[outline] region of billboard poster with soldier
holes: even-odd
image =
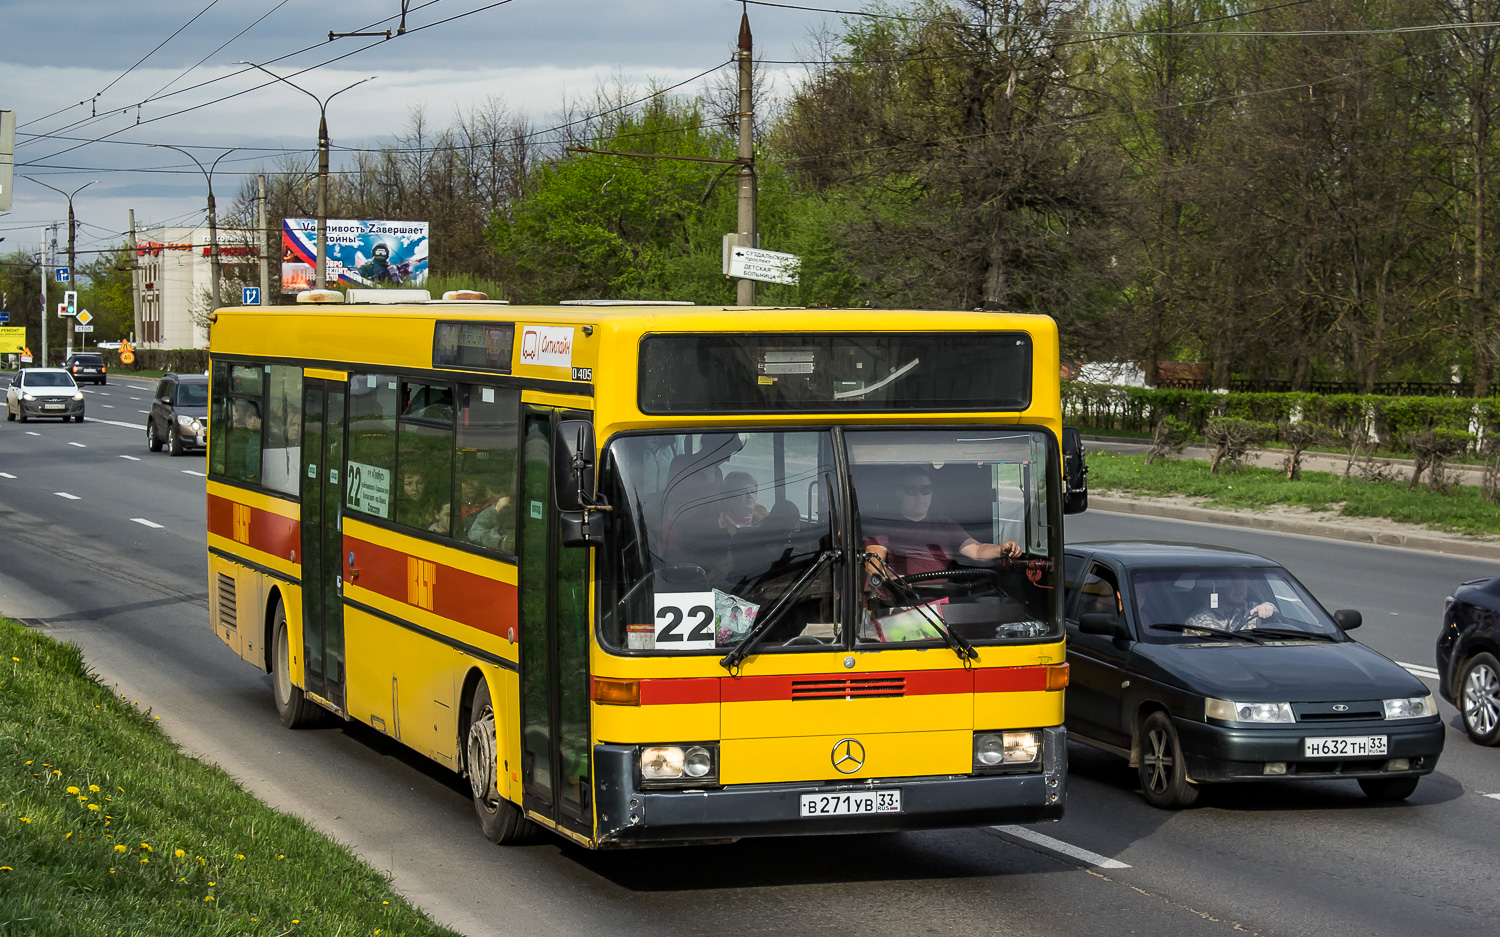
[[[424,286],[428,272],[428,222],[409,221],[348,220],[329,219],[326,223],[326,283],[328,287],[345,286],[361,287],[399,285],[417,288]],[[314,287],[317,237],[316,219],[283,219],[283,253],[281,271],[281,292],[294,293]]]

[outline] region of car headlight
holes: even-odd
[[[645,746],[641,751],[639,760],[642,787],[677,787],[716,782],[716,746],[711,744]]]
[[[186,429],[189,429],[196,433],[197,430],[197,421],[191,417],[179,414],[176,418],[178,425]]]
[[[76,391],[72,398],[75,401],[80,401],[84,399],[81,391]]]
[[[1013,731],[975,733],[973,765],[978,769],[997,767],[1002,765],[1029,764],[1037,761],[1041,748],[1041,733],[1034,730],[1011,730]]]
[[[1433,716],[1437,714],[1437,710],[1434,698],[1430,693],[1423,696],[1383,700],[1384,718],[1388,720],[1420,718]]]
[[[1229,721],[1259,723],[1294,723],[1296,719],[1289,702],[1236,702],[1209,698],[1206,702],[1205,714],[1207,718]]]
[[[28,401],[32,401],[35,399],[34,395],[27,392],[22,392],[20,396],[22,400]]]

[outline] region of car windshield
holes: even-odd
[[[902,430],[852,429],[625,436],[612,442],[602,466],[601,488],[611,503],[601,638],[609,647],[638,652],[726,652],[740,643],[763,615],[769,628],[755,650],[952,643],[949,634],[979,644],[1056,637],[1059,633],[1047,494],[1049,449],[1044,434],[1029,430]],[[844,599],[852,583],[860,585],[858,602]]]
[[[35,372],[25,374],[24,385],[28,387],[72,387],[76,386],[71,376],[64,372]]]
[[[1190,630],[1195,625],[1231,632],[1259,633],[1264,639],[1342,639],[1342,632],[1312,596],[1281,567],[1185,567],[1134,570],[1130,577],[1131,593],[1143,640],[1152,643],[1178,643],[1223,640],[1222,636]]]
[[[180,407],[208,407],[208,387],[206,383],[182,383],[177,386],[176,405]]]

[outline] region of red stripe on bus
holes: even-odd
[[[974,671],[975,679],[974,691],[980,693],[993,692],[1011,692],[1042,691],[1046,689],[1047,677],[1047,666],[1025,666],[1020,667],[980,669]]]
[[[244,505],[227,498],[210,494],[207,498],[207,528],[210,533],[289,561],[300,552],[300,525],[298,521],[272,512]],[[237,506],[249,512],[249,523],[244,540],[236,537],[234,512]]]
[[[701,703],[720,703],[720,686],[721,678],[677,678],[673,679],[641,679],[641,692],[640,701],[642,705],[655,705]]]
[[[515,640],[517,592],[515,586],[458,568],[433,562],[432,612],[440,617],[501,637]],[[410,574],[408,560],[410,554],[345,535],[343,541],[346,581],[401,603],[410,604]],[[350,552],[354,554],[353,568],[348,568],[347,557]]]

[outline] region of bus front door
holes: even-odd
[[[588,655],[589,619],[588,548],[563,548],[558,541],[558,513],[552,493],[552,436],[560,419],[589,419],[590,414],[527,405],[525,415],[520,521],[520,626],[519,645],[521,696],[523,807],[561,827],[591,837],[592,823]]]
[[[344,638],[342,607],[341,473],[343,468],[345,385],[331,381],[308,379],[304,384],[302,452],[304,465],[301,477],[302,527],[301,543],[305,690],[343,711],[345,691]]]

